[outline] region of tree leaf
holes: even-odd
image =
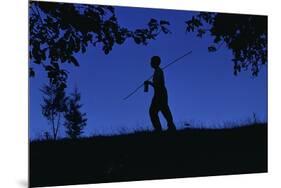
[[[79,66],[79,64],[75,57],[73,56],[72,55],[69,59],[71,63],[75,65],[75,66]]]
[[[170,25],[170,23],[169,22],[165,20],[161,20],[160,23],[160,25]]]
[[[29,68],[29,77],[35,77],[35,73],[33,69],[34,68]]]
[[[217,50],[215,46],[209,46],[208,49],[209,52],[215,52]]]

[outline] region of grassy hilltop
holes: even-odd
[[[147,180],[152,179],[174,178],[203,176],[267,172],[267,124],[254,124],[249,126],[227,129],[186,129],[171,133],[164,132],[160,133],[146,132],[146,131],[123,135],[109,136],[97,136],[75,140],[65,139],[54,141],[50,140],[34,141],[30,142],[30,186],[42,186],[63,185],[87,183],[96,183],[122,181]]]

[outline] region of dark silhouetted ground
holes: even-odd
[[[110,182],[144,180],[170,178],[236,174],[267,172],[267,124],[259,124],[240,128],[215,130],[199,129],[190,129],[182,130],[172,134],[164,132],[160,134],[148,132],[142,132],[131,134],[115,136],[99,136],[81,139],[75,141],[66,139],[55,141],[33,141],[30,145],[30,186],[45,186]]]

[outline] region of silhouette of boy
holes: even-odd
[[[170,109],[168,105],[168,97],[167,90],[165,86],[164,74],[162,70],[159,66],[160,66],[161,60],[159,56],[153,56],[151,59],[151,66],[154,70],[154,72],[152,82],[147,80],[143,83],[146,85],[151,85],[154,89],[154,96],[153,96],[149,111],[151,121],[156,132],[160,132],[162,129],[158,114],[160,110],[167,122],[168,130],[169,131],[175,131],[176,129]]]

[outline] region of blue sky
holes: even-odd
[[[216,126],[221,123],[229,121],[240,121],[249,118],[254,113],[262,120],[267,120],[267,66],[263,67],[258,77],[252,77],[250,71],[240,73],[237,77],[233,75],[232,52],[223,45],[218,52],[209,53],[207,49],[212,39],[209,35],[202,39],[196,37],[194,33],[185,33],[185,21],[197,12],[152,9],[117,7],[115,11],[120,24],[130,29],[143,28],[152,17],[159,20],[167,20],[171,23],[170,28],[172,34],[158,36],[156,40],[150,41],[147,46],[137,45],[132,40],[128,40],[122,45],[116,45],[108,55],[104,54],[100,47],[88,47],[86,54],[75,54],[80,64],[78,68],[71,65],[63,65],[70,73],[67,91],[71,92],[76,85],[81,93],[83,106],[82,111],[87,113],[88,122],[85,131],[85,135],[117,133],[124,130],[147,129],[152,129],[148,112],[153,91],[150,87],[149,93],[144,93],[142,89],[126,101],[121,100],[131,91],[153,73],[149,63],[151,57],[158,54],[162,60],[162,66],[191,50],[194,52],[166,70],[165,71],[166,86],[168,90],[170,107],[177,127],[181,128],[182,122],[201,123],[205,126]],[[36,73],[36,77],[30,79],[30,138],[37,138],[41,136],[42,132],[50,130],[50,126],[41,113],[42,93],[38,90],[47,82],[46,75],[42,68],[34,66]],[[60,136],[64,136],[63,127],[60,131]],[[167,124],[162,120],[163,128]]]

